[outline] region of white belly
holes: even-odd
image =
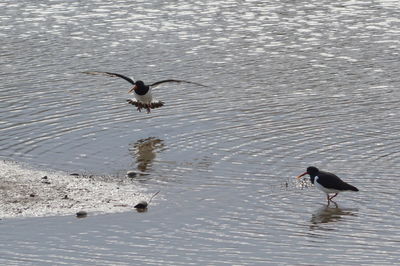
[[[341,191],[334,189],[326,188],[319,184],[317,181],[319,177],[317,175],[314,180],[314,184],[316,188],[326,193],[327,194],[332,193],[336,193],[341,192]]]
[[[135,93],[135,99],[139,102],[146,104],[150,104],[152,102],[152,98],[151,87],[148,92],[144,95],[139,95]]]

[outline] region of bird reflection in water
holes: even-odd
[[[136,159],[137,169],[141,172],[146,172],[150,170],[153,162],[156,157],[157,153],[163,150],[164,146],[164,141],[160,139],[152,137],[148,137],[150,138],[141,139],[136,142],[130,146],[129,151],[132,156]]]
[[[313,214],[312,215],[310,222],[311,222],[310,229],[312,230],[319,229],[323,229],[321,224],[325,224],[332,223],[340,221],[346,216],[356,216],[357,209],[341,208],[340,208],[336,202],[332,201],[333,204],[329,204],[320,208]],[[325,229],[328,230],[330,229]]]

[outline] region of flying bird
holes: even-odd
[[[164,103],[160,101],[158,102],[153,102],[152,88],[160,85],[166,83],[187,83],[192,84],[203,87],[207,87],[199,83],[184,80],[174,79],[168,79],[155,82],[147,86],[143,81],[139,80],[135,81],[131,78],[117,73],[106,72],[92,71],[86,71],[85,74],[98,75],[103,75],[113,77],[118,77],[123,79],[134,85],[127,93],[133,93],[135,97],[136,101],[130,100],[126,100],[131,104],[135,105],[140,113],[142,108],[146,109],[149,114],[151,109],[160,107],[164,105]]]
[[[299,178],[305,175],[309,175],[312,183],[320,190],[326,193],[327,197],[328,203],[335,197],[337,196],[339,192],[348,191],[359,191],[357,188],[341,180],[339,177],[332,173],[321,171],[315,167],[311,166],[307,168],[306,172],[296,177]],[[329,195],[330,193],[336,193],[330,197]]]

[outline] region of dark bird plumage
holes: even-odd
[[[145,108],[149,114],[150,109],[160,107],[164,104],[161,102],[153,102],[152,92],[152,88],[153,88],[165,83],[185,83],[192,84],[203,87],[207,87],[199,83],[190,81],[175,79],[168,79],[155,82],[147,86],[143,81],[139,80],[135,81],[131,78],[128,77],[121,74],[109,72],[91,71],[83,72],[83,73],[93,75],[103,75],[113,77],[118,77],[123,79],[134,85],[130,91],[129,89],[129,93],[133,92],[137,102],[131,101],[133,100],[128,100],[128,102],[138,107],[138,111],[141,111],[142,108]]]
[[[330,201],[337,196],[339,192],[348,191],[360,191],[356,187],[349,184],[340,179],[339,177],[334,174],[329,172],[321,171],[317,168],[313,166],[307,168],[306,172],[298,176],[297,178],[301,177],[308,174],[312,183],[319,189],[327,194],[327,200]],[[335,193],[333,196],[329,196],[330,193]]]

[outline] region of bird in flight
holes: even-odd
[[[328,204],[335,197],[337,196],[339,192],[348,191],[359,191],[357,188],[345,182],[333,173],[321,171],[317,167],[309,166],[305,172],[297,177],[298,178],[308,174],[310,177],[312,183],[320,190],[326,193]],[[330,197],[329,195],[330,193],[336,193]]]
[[[133,93],[135,97],[136,101],[130,99],[126,101],[131,104],[136,106],[139,113],[143,108],[147,110],[147,113],[150,113],[151,109],[157,108],[162,106],[165,104],[161,101],[155,102],[153,101],[152,88],[160,85],[166,83],[187,83],[192,84],[203,87],[207,87],[199,83],[184,80],[174,79],[168,79],[155,82],[149,85],[144,84],[144,82],[140,80],[135,81],[131,78],[117,73],[106,72],[94,71],[87,71],[83,74],[97,75],[101,75],[113,77],[118,77],[123,79],[134,85],[127,93]]]

